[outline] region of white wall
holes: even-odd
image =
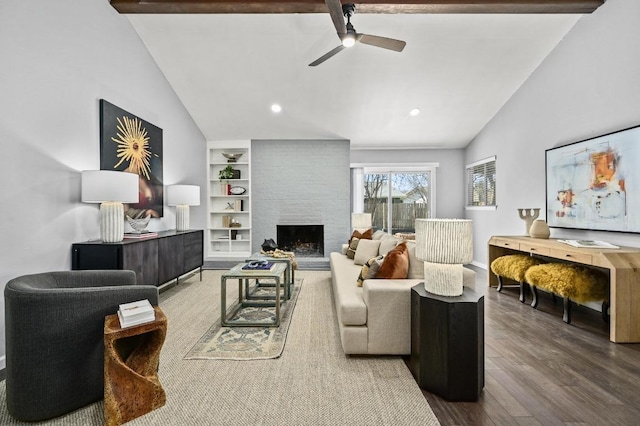
[[[556,48],[466,149],[466,164],[497,154],[497,211],[467,211],[467,217],[474,220],[474,258],[476,263],[487,265],[487,242],[491,235],[524,235],[524,225],[517,213],[516,208],[539,207],[543,214],[545,206],[545,153],[546,149],[640,124],[640,54],[640,27],[637,22],[640,15],[640,2],[636,0],[616,0],[607,2],[592,14],[583,16]],[[622,245],[640,246],[640,235],[630,234],[551,229],[551,237],[570,238],[599,239]]]
[[[164,184],[181,183],[197,184],[206,189],[205,140],[158,68],[125,16],[117,14],[107,0],[1,0],[0,10],[0,140],[3,165],[0,169],[0,236],[0,286],[18,275],[71,268],[70,253],[72,243],[99,238],[98,206],[80,203],[80,170],[99,169],[99,99],[103,98],[163,129],[164,147]],[[165,217],[152,223],[149,228],[159,230],[176,227],[174,209],[165,207]],[[204,228],[206,204],[192,208],[192,228]],[[2,298],[0,317],[0,368],[4,366],[4,302]]]
[[[415,163],[439,163],[436,173],[436,217],[443,218],[464,218],[464,193],[465,189],[464,174],[464,150],[460,149],[441,150],[433,149],[412,149],[410,150],[351,150],[351,163],[362,164]]]

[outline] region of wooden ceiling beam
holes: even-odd
[[[444,13],[465,14],[553,14],[568,13],[589,14],[599,7],[607,0],[412,0],[368,0],[362,3],[356,2],[357,13],[404,14]],[[254,0],[250,2],[226,0],[110,0],[111,5],[120,13],[125,14],[244,14],[327,13],[327,8],[323,0]],[[349,0],[343,0],[347,4]]]

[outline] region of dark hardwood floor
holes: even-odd
[[[423,391],[441,425],[640,425],[640,344],[614,344],[609,341],[608,325],[603,322],[600,312],[574,305],[572,311],[572,325],[562,322],[562,299],[554,305],[550,295],[542,294],[538,310],[529,307],[530,294],[526,304],[519,303],[517,287],[506,287],[500,294],[493,288],[487,288],[486,271],[478,269],[477,290],[485,293],[485,386],[477,403],[449,402],[431,393]]]

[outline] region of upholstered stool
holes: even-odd
[[[603,301],[602,311],[603,319],[607,322],[607,316],[609,296],[608,277],[603,273],[594,269],[571,264],[553,263],[549,263],[530,267],[525,274],[526,281],[531,285],[533,296],[532,307],[536,308],[538,303],[537,287],[562,297],[564,309],[563,320],[567,323],[571,323],[571,301],[579,303],[594,301]]]
[[[503,276],[519,283],[520,289],[520,296],[519,300],[523,303],[525,302],[525,273],[530,267],[544,263],[542,260],[534,257],[522,254],[518,254],[514,255],[507,255],[496,258],[490,265],[492,272],[497,276],[498,282],[497,292],[500,292],[503,287]]]

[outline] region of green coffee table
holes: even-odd
[[[246,271],[241,268],[248,263],[240,263],[221,275],[221,326],[279,326],[280,320],[281,296],[280,298],[281,279],[287,268],[286,263],[274,263],[274,268],[269,271]],[[232,319],[241,308],[249,306],[275,306],[275,318],[273,322],[256,322],[237,319]],[[250,280],[256,280],[258,283],[260,279],[269,280],[274,282],[275,292],[275,298],[257,300],[253,299],[249,299]],[[230,313],[227,315],[226,298],[226,286],[229,279],[238,279],[238,303],[230,308]]]
[[[266,260],[270,262],[277,263],[283,263],[287,265],[285,272],[285,300],[289,300],[291,296],[292,291],[295,279],[295,271],[293,268],[292,260],[288,257],[276,257],[265,255],[259,252],[255,252],[246,261]],[[273,286],[273,284],[265,283],[258,283],[258,285],[265,286]]]

